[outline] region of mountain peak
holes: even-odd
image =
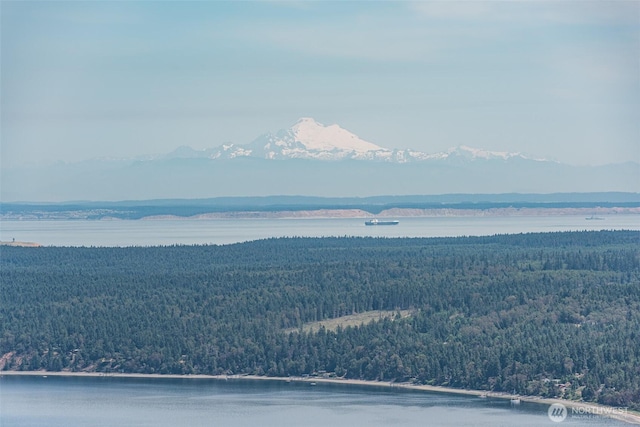
[[[304,125],[312,125],[323,126],[322,124],[318,123],[315,119],[308,117],[302,117],[298,119],[298,121],[292,126],[294,127]]]
[[[212,159],[221,158],[254,157],[266,159],[299,159],[330,160],[369,160],[398,163],[441,160],[449,159],[457,162],[481,160],[507,160],[513,158],[527,158],[517,153],[487,151],[463,145],[446,151],[432,154],[411,150],[388,149],[364,140],[336,124],[325,125],[310,117],[301,117],[290,128],[282,129],[275,134],[271,133],[264,134],[249,144],[241,145],[231,144],[200,151],[182,147],[172,153],[171,157],[204,157]]]
[[[491,151],[472,147],[464,145],[462,145],[450,149],[440,156],[444,158],[454,156],[475,160],[475,159],[486,160],[505,160],[514,159],[523,159],[537,161],[549,161],[544,159],[534,158],[518,152],[496,151]]]
[[[359,137],[335,124],[326,126],[316,121],[312,118],[305,117],[298,120],[289,130],[284,133],[279,133],[278,136],[283,136],[282,140],[289,140],[287,145],[302,145],[306,150],[324,152],[332,152],[354,153],[363,154],[372,151],[385,150],[377,145],[361,139]]]
[[[465,145],[461,145],[448,151],[450,154],[454,154],[459,155],[464,157],[468,157],[478,159],[499,159],[506,160],[513,157],[522,157],[521,153],[504,152],[490,151],[467,146]]]

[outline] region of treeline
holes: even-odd
[[[359,209],[375,215],[389,209],[444,209],[474,210],[540,208],[566,209],[631,208],[640,207],[640,195],[636,193],[609,193],[512,194],[454,194],[431,196],[380,196],[360,198],[334,198],[291,196],[247,197],[223,197],[207,199],[172,200],[140,200],[109,202],[19,203],[1,203],[0,208],[0,216],[9,219],[23,218],[42,219],[83,219],[98,220],[106,217],[132,220],[157,215],[171,215],[183,217],[214,213],[255,212],[291,212],[313,210]]]
[[[272,239],[226,246],[183,246],[140,248],[35,248],[3,247],[0,259],[0,353],[4,369],[156,373],[251,374],[274,376],[323,375],[389,381],[402,381],[593,401],[611,405],[640,408],[640,232],[630,231],[600,231],[430,239],[324,238]],[[302,324],[370,310],[413,310],[410,317],[383,320],[363,326],[303,333]]]

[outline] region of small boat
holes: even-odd
[[[511,405],[519,405],[521,402],[520,398],[516,395],[515,388],[512,394],[513,396],[510,400]]]
[[[591,216],[584,219],[589,220],[604,220],[604,218],[602,217],[598,217],[594,215]]]
[[[373,220],[369,220],[365,221],[365,225],[369,226],[384,225],[395,225],[399,224],[399,221],[395,220],[383,221],[376,219],[371,219]]]

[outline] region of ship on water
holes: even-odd
[[[399,224],[399,221],[395,220],[383,221],[376,219],[371,219],[373,220],[369,220],[365,221],[365,225],[369,226],[384,225],[395,225]]]

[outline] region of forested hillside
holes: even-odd
[[[226,246],[184,246],[137,248],[1,247],[0,353],[4,370],[54,370],[154,373],[252,374],[274,376],[315,374],[388,381],[401,381],[587,400],[618,406],[640,408],[640,232],[621,231],[613,232],[581,232],[436,239],[312,238],[273,239]],[[386,318],[369,325],[305,332],[303,324],[373,310],[412,310],[409,317]]]

